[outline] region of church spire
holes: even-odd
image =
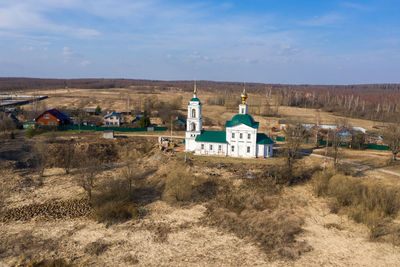
[[[242,104],[245,105],[246,103],[246,101],[248,97],[248,95],[246,91],[245,83],[244,81],[244,86],[243,91],[241,95]]]
[[[193,93],[194,93],[193,97],[196,98],[197,98],[197,91],[196,80],[194,80],[194,89]]]

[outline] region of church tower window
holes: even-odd
[[[194,109],[192,109],[192,118],[196,118],[196,110]]]

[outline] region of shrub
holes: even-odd
[[[210,201],[207,206],[206,217],[206,221],[210,224],[232,232],[241,238],[244,238],[255,243],[263,248],[267,255],[273,257],[277,256],[292,259],[298,258],[304,252],[308,251],[312,248],[304,242],[296,242],[296,235],[302,232],[302,228],[303,220],[294,214],[291,208],[293,204],[285,201],[280,197],[281,187],[275,183],[273,179],[268,178],[258,178],[250,180],[242,180],[242,184],[238,185],[234,185],[231,181],[220,182],[219,186],[220,190],[214,200]]]
[[[369,227],[371,232],[371,238],[376,238],[385,235],[391,231],[389,226],[392,218],[396,216],[400,210],[400,196],[399,189],[376,183],[372,183],[364,182],[358,178],[341,174],[334,175],[331,171],[317,172],[313,177],[314,192],[319,196],[330,196],[335,198],[334,204],[345,208],[349,215],[357,222],[363,223]],[[335,211],[338,211],[336,206]]]
[[[25,131],[25,135],[27,138],[31,138],[37,134],[37,130],[33,128],[30,128]]]
[[[312,178],[312,182],[314,191],[317,195],[318,196],[322,196],[327,194],[328,192],[328,186],[330,178],[334,175],[334,172],[330,170],[327,170],[323,171],[319,171],[313,174]]]
[[[193,191],[193,178],[191,174],[186,170],[182,167],[177,167],[169,173],[165,182],[165,185],[162,197],[165,201],[173,203],[180,202],[188,201],[191,199]]]
[[[97,240],[97,241],[90,243],[85,247],[84,251],[89,254],[98,256],[102,254],[109,248],[110,244],[106,243],[102,240]]]
[[[98,191],[94,192],[92,200],[92,204],[94,209],[94,214],[97,220],[101,222],[112,222],[123,221],[129,219],[134,218],[138,216],[138,212],[136,204],[133,201],[133,196],[126,183],[122,181],[116,180],[110,180],[105,182],[100,186]]]

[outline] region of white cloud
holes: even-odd
[[[32,46],[24,46],[22,50],[25,51],[32,51],[36,49]]]
[[[92,63],[88,60],[83,60],[85,61],[81,61],[80,64],[80,65],[84,67],[89,65]]]
[[[336,13],[328,13],[330,14],[325,14],[321,16],[315,16],[311,19],[300,22],[300,25],[307,26],[315,26],[313,27],[327,26],[334,25],[343,21],[344,19],[345,18],[341,15]]]
[[[349,2],[342,2],[341,5],[348,8],[355,9],[361,11],[370,11],[374,9],[370,6],[365,5],[357,3]]]
[[[78,38],[86,38],[100,35],[100,32],[94,29],[71,26],[58,22],[48,20],[44,14],[50,10],[59,6],[52,6],[49,1],[41,1],[44,5],[31,1],[27,1],[22,4],[9,1],[6,1],[6,4],[0,5],[0,29],[14,33],[17,31],[21,31],[25,33],[29,32],[33,33],[42,32],[47,34],[64,35],[74,36]],[[63,1],[59,4],[64,4],[71,3],[74,1]]]
[[[67,57],[74,55],[74,52],[72,51],[71,50],[69,47],[65,46],[64,48],[63,46],[62,53],[63,55]]]

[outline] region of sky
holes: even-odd
[[[201,80],[301,84],[349,84],[372,83],[400,83],[400,0],[331,1],[327,0],[250,0],[246,1],[130,0],[0,0],[0,77],[77,78],[121,78],[167,80]]]

